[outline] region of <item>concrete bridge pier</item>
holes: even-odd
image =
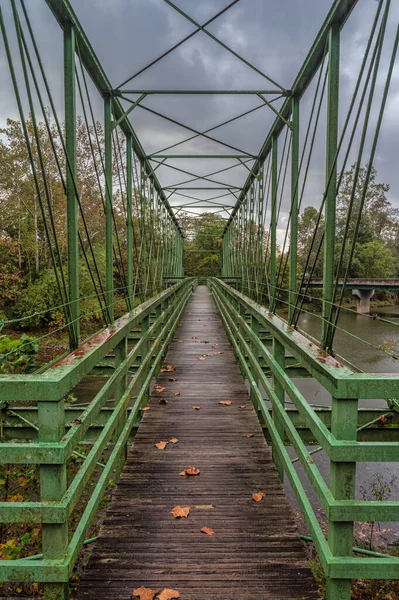
[[[366,314],[370,312],[370,300],[375,294],[375,289],[352,289],[352,295],[356,297],[357,301],[357,313],[362,314]]]

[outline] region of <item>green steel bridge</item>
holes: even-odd
[[[41,554],[0,561],[1,582],[42,585],[45,599],[65,600],[77,561],[88,547],[93,553],[77,594],[81,598],[130,598],[142,586],[156,589],[175,588],[183,600],[317,598],[317,593],[281,482],[289,480],[326,578],[328,600],[349,600],[354,579],[399,579],[399,557],[355,545],[354,523],[399,521],[399,501],[356,497],[356,471],[359,464],[399,462],[399,373],[366,373],[335,354],[334,343],[345,290],[351,288],[350,267],[393,76],[399,40],[390,0],[377,2],[365,34],[367,39],[349,106],[340,106],[343,61],[340,39],[362,1],[335,0],[289,90],[213,35],[208,27],[240,1],[235,0],[205,23],[199,23],[170,0],[163,1],[194,27],[193,32],[116,88],[110,80],[68,0],[43,0],[58,24],[63,41],[64,113],[54,96],[62,84],[47,74],[33,4],[24,0],[5,0],[0,10],[2,62],[8,71],[22,128],[70,346],[69,352],[31,374],[0,374],[1,464],[30,465],[41,478],[37,498],[0,501],[1,524],[37,524],[41,538]],[[263,89],[137,89],[132,81],[197,34],[206,35],[265,82]],[[145,104],[145,99],[213,95],[253,96],[260,105],[205,131],[183,124]],[[183,241],[195,235],[196,209],[225,216],[221,241],[222,267],[218,277],[185,277]],[[313,237],[305,276],[298,269],[298,214],[303,201],[315,139],[323,140],[326,156],[319,219],[325,221],[322,235]],[[148,155],[133,129],[131,116],[143,109],[189,130],[189,138],[219,143],[220,152],[184,153],[181,142]],[[96,257],[84,190],[80,185],[76,127],[79,111],[87,128],[104,220],[105,268]],[[259,109],[271,111],[272,125],[256,155],[214,137],[214,130]],[[298,321],[317,260],[322,261],[321,338],[315,341],[301,331]],[[344,249],[336,249],[336,214],[340,175],[354,155],[356,163]],[[85,340],[80,268],[82,261],[89,269],[97,310],[104,322],[99,331]],[[64,194],[67,218],[67,256],[61,252],[47,168],[51,156]],[[313,405],[299,390],[298,377],[312,378],[331,398],[330,406]],[[97,541],[92,529],[111,480],[117,483]],[[185,168],[187,158],[200,164],[211,159],[228,165],[201,176]],[[277,227],[282,200],[289,199],[289,216],[283,244]],[[160,173],[168,167],[188,177],[183,182],[162,186]],[[329,479],[325,479],[308,447],[315,444],[329,463]],[[306,490],[312,488],[329,525],[323,530]],[[240,186],[218,179],[237,167],[246,174]],[[362,197],[354,196],[361,163],[367,164]],[[99,139],[94,106],[103,105],[103,140]],[[190,504],[190,517],[174,520],[171,509]],[[70,461],[78,455],[81,461],[73,477],[67,476]],[[362,399],[379,401],[378,408],[359,407]],[[179,473],[193,466],[202,470],[200,476]],[[203,526],[214,528],[213,536],[200,532]],[[170,439],[164,451],[154,445]],[[382,349],[396,361],[394,349]],[[83,494],[84,508],[75,513]],[[78,403],[67,400],[76,393]]]

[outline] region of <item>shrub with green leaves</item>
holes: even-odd
[[[0,336],[0,374],[15,373],[26,373],[32,371],[35,365],[36,356],[39,349],[36,339],[27,335],[23,334],[20,338],[12,339],[6,335]]]

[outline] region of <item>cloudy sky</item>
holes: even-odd
[[[209,26],[209,31],[285,88],[290,88],[331,5],[331,0],[241,0]],[[112,84],[116,87],[197,28],[185,19],[163,0],[71,0],[72,5],[86,32]],[[200,31],[170,55],[126,84],[125,89],[271,89],[273,85],[241,62]],[[161,95],[144,98],[143,106],[158,111],[196,130],[205,130],[263,103],[257,96],[172,96]],[[340,105],[340,123],[344,121],[378,3],[374,0],[360,0],[342,33]],[[62,41],[60,30],[44,0],[25,0],[31,19],[59,115],[63,118]],[[391,184],[390,201],[399,206],[398,140],[399,136],[399,58],[393,76],[375,163],[379,180]],[[243,118],[209,134],[245,152],[257,154],[276,116],[268,107],[262,107]],[[131,122],[147,153],[153,153],[185,139],[193,134],[181,127],[166,121],[147,110],[137,107],[131,114]],[[325,129],[323,110],[304,195],[303,207],[310,204],[319,207],[323,192]],[[375,104],[363,162],[366,162],[399,16],[399,3],[395,1],[392,5],[382,57]],[[2,44],[0,40],[0,127],[8,117],[17,118],[17,110]],[[201,25],[229,4],[229,0],[175,0],[175,4],[187,13]],[[203,175],[233,165],[238,161],[226,159],[201,160],[175,159],[167,162],[172,166]],[[176,153],[226,153],[235,152],[208,139],[197,138],[171,150]],[[218,181],[240,187],[249,173],[243,165],[214,176]],[[178,184],[190,178],[180,172],[161,165],[156,172],[163,186]],[[316,82],[305,93],[301,107],[301,130],[303,138]],[[0,0],[5,22],[12,46],[15,42],[9,0]],[[102,119],[101,96],[93,90],[93,103],[97,118]],[[280,216],[280,237],[287,221],[288,207],[285,200]],[[214,192],[186,192],[198,198],[209,198]],[[182,197],[171,197],[171,204],[181,204]],[[231,197],[222,199],[232,205],[236,199]],[[355,160],[356,143],[349,162]]]

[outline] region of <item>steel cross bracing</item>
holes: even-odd
[[[184,277],[184,239],[195,236],[201,214],[223,215],[221,278],[207,281],[263,426],[281,479],[288,475],[327,577],[327,600],[349,600],[353,578],[399,578],[399,559],[353,546],[353,524],[357,521],[395,521],[399,508],[397,501],[359,501],[355,499],[356,462],[398,462],[399,377],[363,373],[332,355],[344,291],[352,286],[349,273],[368,185],[355,204],[356,168],[344,243],[337,257],[336,242],[337,195],[345,167],[355,152],[358,167],[366,161],[366,185],[370,178],[398,51],[398,32],[387,42],[391,0],[378,1],[350,105],[341,115],[339,102],[341,31],[358,1],[335,0],[291,88],[286,89],[207,29],[241,1],[234,0],[202,25],[170,0],[162,1],[194,27],[193,31],[116,87],[111,84],[68,0],[45,0],[61,28],[64,45],[64,127],[59,119],[26,0],[8,0],[12,26],[0,15],[1,34],[50,256],[72,352],[51,366],[31,375],[0,375],[1,464],[31,464],[40,471],[40,499],[36,502],[0,502],[1,522],[42,523],[42,554],[22,559],[0,561],[0,575],[3,581],[43,582],[45,598],[60,600],[67,597],[67,583],[95,515],[111,477],[117,479],[126,458],[126,444],[139,421],[155,379],[186,304],[199,280]],[[130,83],[197,35],[204,35],[265,81],[263,89],[143,89]],[[186,100],[195,95],[248,96],[261,103],[205,129],[169,116],[147,104],[150,99],[172,95]],[[298,268],[298,215],[306,194],[315,141],[320,134],[323,110],[327,114],[323,141],[326,153],[325,180],[317,221],[302,273]],[[80,106],[96,183],[96,193],[104,218],[101,234],[105,253],[104,269],[96,252],[90,220],[79,179],[77,137],[78,102]],[[275,119],[258,154],[224,141],[214,132],[247,116],[262,113],[265,107]],[[148,154],[136,135],[130,118],[142,110],[190,133],[184,139]],[[40,136],[46,135],[66,201],[67,251],[63,253]],[[298,332],[298,317],[306,311],[303,304],[315,282],[322,288],[321,347]],[[87,375],[103,377],[101,388],[81,409],[65,407],[64,400]],[[312,377],[332,396],[331,408],[308,404],[292,378]],[[326,540],[292,463],[300,461],[329,522]],[[105,329],[82,344],[86,300],[94,299]],[[73,535],[69,536],[70,516],[97,467],[103,469]],[[330,466],[330,483],[326,484],[306,445],[317,444],[315,452],[324,451]],[[184,153],[184,144],[204,139],[220,150]],[[83,458],[82,466],[70,485],[66,479],[67,464],[73,454]],[[358,398],[385,399],[389,408],[358,410]],[[87,266],[94,294],[82,296],[81,265]],[[290,208],[283,243],[279,237],[282,204],[288,198]],[[311,95],[310,112],[302,132],[300,114],[305,94]],[[103,104],[102,129],[97,127],[93,96]],[[244,175],[241,184],[232,184],[228,177],[239,168]],[[177,175],[171,184],[161,185],[165,168]],[[214,223],[207,221],[201,236],[214,238]],[[201,165],[212,158],[218,166],[201,175]],[[288,311],[287,323],[275,314],[278,307]],[[387,68],[380,72],[382,52],[388,53]],[[82,442],[92,444],[86,457],[79,451]],[[297,455],[292,461],[284,445],[291,444]],[[195,159],[199,166],[193,172],[184,165]],[[44,118],[44,135],[40,130],[38,106]],[[349,227],[349,216],[355,219],[354,231]],[[187,252],[208,253],[204,248]]]

